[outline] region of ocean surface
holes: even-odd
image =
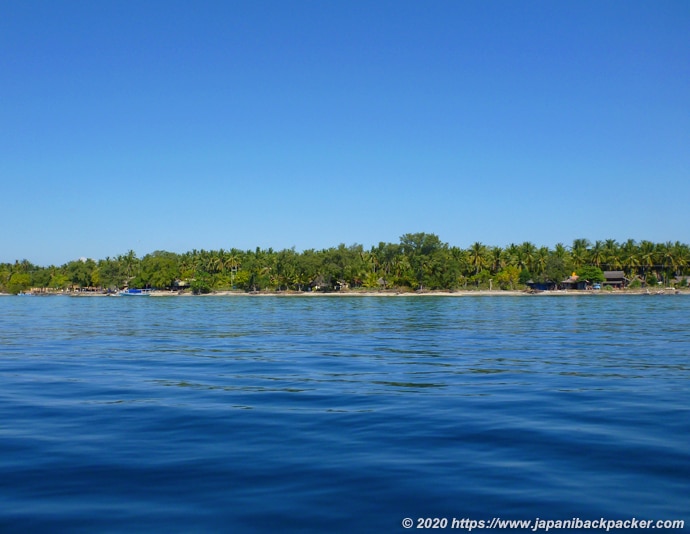
[[[690,298],[686,296],[598,296],[548,297],[289,297],[120,298],[0,297],[0,532],[349,532],[405,532],[403,518],[475,519],[683,519],[690,530]]]

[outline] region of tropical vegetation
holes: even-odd
[[[194,250],[180,254],[166,251],[155,251],[140,258],[133,252],[98,260],[81,258],[60,266],[37,266],[26,260],[0,264],[0,292],[18,293],[33,289],[52,291],[94,289],[115,290],[125,287],[189,290],[198,293],[226,290],[249,291],[327,291],[350,289],[411,291],[418,290],[498,289],[521,289],[529,282],[548,282],[559,284],[574,272],[593,280],[599,280],[603,270],[621,270],[633,284],[670,285],[681,276],[681,285],[685,285],[690,269],[690,246],[681,242],[618,241],[611,239],[592,242],[586,239],[577,239],[569,246],[559,243],[552,248],[536,245],[528,241],[503,247],[491,246],[476,242],[466,248],[448,245],[433,233],[412,233],[403,235],[398,243],[380,243],[367,249],[358,244],[297,252],[294,248],[277,251],[272,249],[240,250],[236,249]]]

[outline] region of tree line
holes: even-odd
[[[381,243],[368,249],[358,244],[298,252],[293,249],[217,250],[193,250],[181,254],[165,251],[155,251],[140,258],[133,252],[98,260],[88,259],[75,260],[60,266],[37,266],[26,260],[0,264],[0,292],[17,294],[31,289],[62,290],[141,288],[184,288],[200,294],[220,290],[259,291],[326,291],[364,288],[372,290],[451,290],[476,288],[519,289],[529,281],[559,284],[574,272],[591,274],[604,270],[622,270],[633,283],[655,285],[660,282],[669,285],[675,277],[688,275],[690,268],[690,246],[679,242],[656,243],[629,239],[623,243],[610,239],[592,242],[586,239],[577,239],[569,246],[559,243],[552,248],[535,245],[528,241],[503,247],[489,246],[477,241],[467,248],[451,246],[432,233],[411,233],[403,235],[398,243]]]

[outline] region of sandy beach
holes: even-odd
[[[605,290],[563,290],[541,291],[519,290],[492,290],[422,291],[381,291],[353,290],[326,292],[292,291],[264,291],[250,292],[225,290],[196,295],[189,291],[153,290],[148,294],[152,297],[226,297],[235,298],[270,297],[287,298],[291,297],[302,298],[356,298],[360,297],[411,298],[446,297],[456,298],[461,297],[570,297],[640,296],[661,295],[690,295],[690,288],[665,288],[653,289],[638,288],[609,291]],[[107,293],[92,291],[59,292],[45,291],[39,292],[24,293],[17,296],[67,296],[80,298],[109,297],[120,297],[119,293]],[[15,296],[7,293],[0,293],[0,296]]]
[[[294,297],[317,298],[379,297],[472,297],[503,297],[507,296],[522,297],[577,296],[589,296],[598,297],[603,296],[646,295],[690,295],[690,289],[681,289],[668,288],[656,290],[636,289],[610,291],[602,290],[568,290],[546,291],[504,290],[478,290],[434,291],[400,292],[390,291],[348,291],[326,292],[271,291],[253,292],[227,291],[218,291],[200,295],[194,295],[190,292],[179,293],[172,291],[153,291],[149,294],[154,297]]]

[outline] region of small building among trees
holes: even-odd
[[[610,286],[616,288],[623,288],[628,286],[629,280],[625,276],[624,271],[604,271],[604,281],[601,283],[606,286]]]
[[[572,273],[572,275],[566,279],[562,281],[560,285],[562,289],[569,290],[567,289],[576,290],[582,290],[587,288],[588,281],[575,273]]]

